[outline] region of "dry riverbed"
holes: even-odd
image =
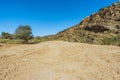
[[[1,47],[0,48],[0,80],[120,80],[120,47],[114,46],[113,46],[93,45],[80,43],[73,43],[58,41],[53,41],[49,42],[46,42],[38,44],[22,45],[4,45]]]

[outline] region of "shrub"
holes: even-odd
[[[29,44],[33,44],[40,43],[42,41],[39,39],[32,39],[28,41]]]
[[[25,41],[21,39],[13,39],[15,40],[10,40],[6,43],[11,44],[23,44]]]
[[[108,38],[104,38],[103,40],[103,44],[108,45],[119,45],[120,47],[120,34],[116,35],[118,36]]]
[[[13,35],[6,32],[2,32],[2,34],[1,38],[4,39],[13,39]]]
[[[11,39],[13,40],[7,39],[0,39],[0,43],[4,43],[11,44],[23,44],[25,41],[21,39]]]
[[[11,39],[0,39],[0,43],[9,43],[7,42]]]

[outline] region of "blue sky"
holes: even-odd
[[[52,34],[54,34],[58,32],[74,25],[78,23],[84,18],[87,16],[91,15],[91,13],[95,13],[96,12],[101,8],[107,6],[108,6],[114,2],[118,1],[116,0],[0,0],[0,33],[3,32],[8,32],[13,34],[18,26],[21,25],[30,25],[32,29],[33,33],[33,35],[38,36],[42,36]]]

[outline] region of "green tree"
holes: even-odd
[[[32,34],[32,30],[30,26],[22,25],[21,25],[16,29],[15,34],[15,38],[17,39],[21,39],[25,41],[24,43],[28,43],[28,40],[32,38],[33,37]]]
[[[4,39],[13,39],[13,35],[10,34],[6,32],[2,32],[1,38]]]

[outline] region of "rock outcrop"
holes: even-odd
[[[104,29],[103,28],[105,28],[105,29],[113,30],[113,29],[117,31],[119,31],[118,26],[120,26],[120,4],[117,5],[111,5],[111,6],[100,9],[99,12],[97,12],[97,13],[93,14],[91,16],[84,19],[79,25],[79,26],[83,25],[85,28],[87,27],[90,26],[89,28],[91,29],[93,29],[94,32],[94,29],[96,29],[97,28],[99,29],[98,31],[99,32],[100,29],[101,29],[102,32],[102,29],[103,29],[104,32]],[[100,26],[103,27],[103,28],[100,28]],[[98,27],[99,26],[99,28]],[[97,26],[96,25],[97,25]],[[96,26],[96,27],[95,27]],[[94,28],[93,27],[94,27]],[[105,31],[106,31],[106,30]],[[96,31],[97,32],[97,31]]]

